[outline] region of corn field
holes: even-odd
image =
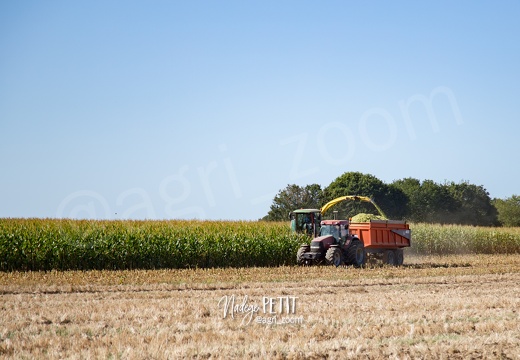
[[[299,244],[309,241],[304,236],[291,233],[289,224],[284,222],[220,221],[109,221],[42,219],[0,219],[0,271],[25,270],[59,270],[189,268],[240,267],[294,265]],[[467,226],[412,224],[412,247],[408,252],[420,255],[478,253],[520,253],[520,228],[487,228]]]
[[[453,225],[421,224],[411,224],[412,234],[412,245],[409,251],[419,255],[467,254],[509,254],[520,253],[520,228],[484,227]]]
[[[211,221],[111,221],[32,219],[0,219],[0,271],[13,270],[124,269],[195,268],[269,266],[289,265],[295,263],[295,255],[299,245],[305,240],[301,235],[291,234],[288,224],[282,223]]]

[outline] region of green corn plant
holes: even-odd
[[[302,240],[301,236],[291,233],[288,223],[270,223],[246,221],[105,221],[51,219],[0,219],[0,270],[5,271],[19,270],[120,269],[192,268],[201,267],[240,267],[289,265],[295,263],[295,254]]]

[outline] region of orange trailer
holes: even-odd
[[[402,265],[404,260],[403,247],[411,247],[411,231],[408,224],[404,221],[386,220],[370,220],[372,221],[361,223],[349,223],[349,230],[352,235],[357,237],[364,243],[365,254],[371,254],[377,258],[381,258],[384,263],[395,265]]]
[[[368,249],[376,250],[377,249],[395,249],[407,247],[411,246],[411,232],[408,224],[404,221],[386,220],[372,220],[368,222],[358,223],[349,223],[350,234],[356,235],[362,241],[367,252],[375,252]]]

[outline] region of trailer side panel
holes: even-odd
[[[370,249],[370,248],[374,249],[378,248],[383,249],[393,249],[407,247],[411,246],[411,232],[407,223],[402,221],[371,220],[370,222],[358,223],[350,223],[349,227],[351,233],[358,236],[363,241],[365,248]]]

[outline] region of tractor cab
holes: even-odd
[[[348,232],[349,222],[348,220],[323,220],[320,225],[320,231],[319,235],[322,236],[330,235],[334,237],[335,243],[341,245],[339,246],[344,246],[348,236]]]
[[[291,225],[292,231],[299,233],[305,233],[313,238],[317,237],[320,233],[321,215],[321,211],[318,209],[299,209],[290,213]]]

